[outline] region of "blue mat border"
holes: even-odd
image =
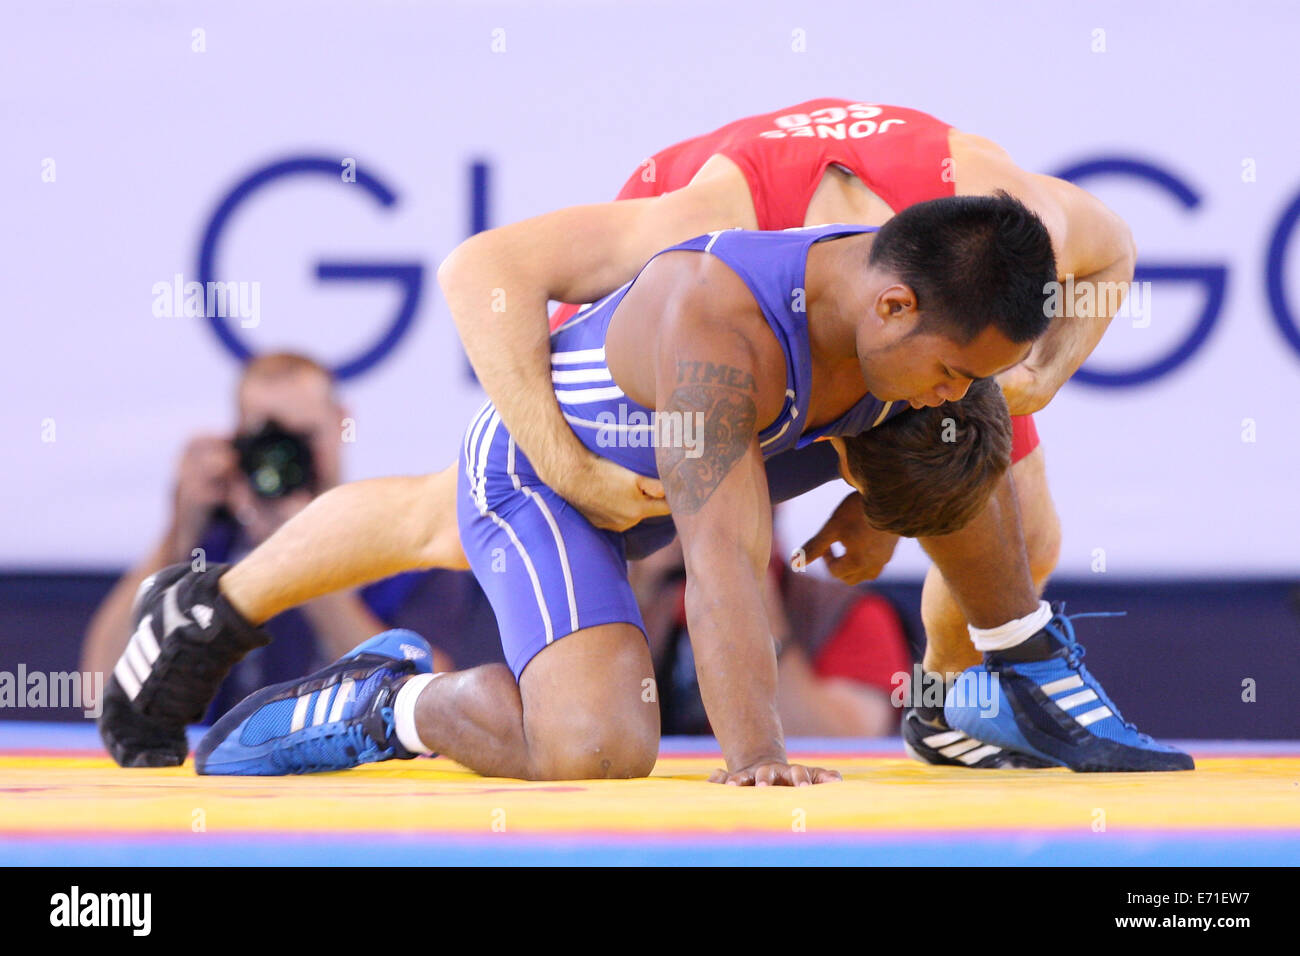
[[[257,835],[236,838],[197,834],[193,838],[97,839],[38,838],[0,844],[0,865],[112,867],[141,866],[336,866],[341,858],[354,865],[413,866],[966,866],[1295,866],[1300,863],[1300,832],[1193,834],[1110,833],[1071,835],[1048,833],[873,838],[841,835],[831,840],[805,835],[777,838],[751,834],[664,842],[538,838],[448,839],[404,835],[399,839],[328,838],[318,834],[294,838]]]

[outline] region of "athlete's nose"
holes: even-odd
[[[966,395],[973,381],[967,381],[959,383],[949,383],[942,385],[936,389],[936,394],[940,397],[942,401],[948,402],[959,401]]]

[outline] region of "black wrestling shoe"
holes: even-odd
[[[927,722],[914,707],[905,712],[901,729],[905,751],[914,759],[928,764],[976,769],[1040,769],[1059,765],[1027,754],[984,743],[948,726],[941,713],[935,722]]]
[[[105,687],[103,710],[98,722],[101,737],[112,758],[122,767],[161,767],[182,765],[188,752],[185,727],[201,718],[232,667],[250,651],[271,642],[268,633],[247,623],[219,592],[217,582],[230,565],[213,565],[198,573],[187,564],[177,564],[161,570],[141,583],[132,613],[133,634]]]

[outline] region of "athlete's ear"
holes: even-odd
[[[889,286],[880,293],[876,301],[876,313],[881,320],[886,321],[915,318],[917,314],[917,301],[913,290],[906,284],[900,282]]]

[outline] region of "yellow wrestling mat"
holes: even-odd
[[[650,779],[535,783],[481,777],[444,758],[377,764],[339,773],[297,777],[197,777],[191,767],[124,770],[90,750],[93,741],[64,735],[20,750],[11,731],[0,743],[0,862],[145,863],[321,863],[345,850],[375,862],[410,863],[664,862],[919,863],[931,855],[953,862],[1164,863],[1300,863],[1300,750],[1294,746],[1191,744],[1197,771],[1159,774],[1077,774],[1063,770],[983,771],[925,766],[898,755],[900,742],[806,742],[837,747],[841,752],[818,752],[791,741],[792,759],[840,769],[844,783],[801,788],[736,788],[707,784],[706,777],[720,762],[710,741],[670,740]]]

